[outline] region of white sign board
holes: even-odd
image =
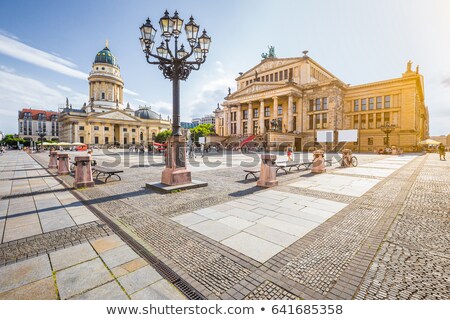
[[[338,142],[357,142],[358,140],[358,130],[338,130]]]
[[[201,144],[205,144],[205,137],[199,137],[198,143],[199,142]]]
[[[321,130],[316,132],[317,134],[317,142],[328,142],[332,143],[333,141],[333,130]]]

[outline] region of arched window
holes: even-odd
[[[102,92],[101,95],[101,99],[104,100],[105,100],[105,92]]]
[[[140,141],[143,141],[144,139],[144,135],[142,131],[140,134]]]

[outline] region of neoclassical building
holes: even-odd
[[[305,50],[304,56],[295,58],[277,58],[273,55],[266,55],[260,63],[236,78],[236,92],[230,92],[222,104],[223,108],[216,108],[215,113],[215,125],[216,133],[229,139],[254,135],[262,135],[270,130],[269,138],[270,142],[291,143],[298,151],[314,143],[319,130],[335,130],[358,129],[358,142],[347,143],[346,147],[362,151],[373,151],[386,145],[386,135],[380,128],[387,123],[397,126],[390,136],[389,144],[398,146],[406,151],[415,151],[418,142],[428,137],[428,110],[425,104],[423,78],[417,67],[415,71],[411,71],[411,61],[407,65],[407,70],[398,78],[373,83],[351,86],[343,82],[307,55]]]
[[[141,107],[137,110],[131,109],[129,104],[125,107],[123,99],[124,83],[120,73],[120,68],[115,57],[106,44],[105,48],[97,53],[88,78],[89,84],[89,93],[90,101],[84,104],[82,108],[76,110],[67,104],[60,114],[60,141],[72,143],[79,142],[91,145],[119,145],[124,146],[141,144],[146,145],[152,142],[155,136],[161,131],[170,129],[171,125],[169,118],[163,119],[160,114],[152,111],[150,107]]]

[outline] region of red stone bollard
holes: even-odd
[[[69,160],[69,155],[67,154],[59,154],[58,159],[58,175],[66,175],[70,173]]]
[[[50,169],[54,169],[58,167],[57,163],[57,159],[58,153],[57,151],[50,151],[49,158],[50,156],[49,161],[48,168]]]
[[[75,160],[75,175],[74,188],[89,187],[93,187],[94,185],[91,166],[91,157],[89,156],[76,156],[74,160]]]
[[[261,154],[261,161],[260,176],[257,182],[257,186],[266,187],[270,187],[277,186],[278,182],[276,178],[276,174],[277,168],[275,164],[275,160],[278,159],[276,155],[267,154],[263,154],[262,156]]]
[[[324,155],[324,151],[320,150],[315,150],[313,153],[313,160],[311,173],[322,173],[326,171],[325,166]]]

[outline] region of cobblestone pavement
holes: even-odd
[[[54,172],[45,170],[25,152],[11,151],[1,156],[0,161],[0,299],[13,300],[28,299],[91,299],[187,299],[184,295],[160,274],[127,243],[128,238],[122,239],[86,207],[59,181],[54,178]],[[41,161],[49,160],[47,155],[42,154]]]
[[[326,180],[316,179],[314,185],[303,184],[310,178],[309,170],[278,175],[279,186],[271,189],[272,193],[255,186],[254,181],[243,181],[243,171],[239,164],[249,158],[234,154],[230,165],[220,165],[215,168],[200,165],[191,169],[195,178],[209,183],[208,187],[184,192],[163,195],[142,188],[148,182],[159,181],[162,167],[137,155],[132,155],[120,164],[125,168],[121,181],[104,183],[97,181],[96,187],[77,191],[84,199],[84,203],[104,213],[144,247],[208,299],[336,299],[433,298],[448,299],[448,234],[448,196],[448,182],[442,177],[448,168],[446,162],[435,162],[432,155],[419,157],[412,155],[397,157],[373,155],[357,155],[360,166],[354,170],[329,168],[323,177],[334,177],[335,185],[327,190]],[[247,248],[241,248],[241,243],[230,241],[237,233],[244,234],[247,226],[257,221],[273,221],[277,224],[264,229],[267,234],[253,234],[278,243],[277,235],[297,232],[284,223],[310,228],[312,220],[326,213],[326,219],[315,223],[308,232],[270,257],[258,259],[246,253],[252,243],[247,243]],[[235,229],[230,238],[217,241],[207,228],[199,229],[206,219],[219,219]],[[325,204],[330,200],[343,205],[338,212],[329,212]],[[364,186],[364,191],[352,192],[351,184]],[[67,176],[62,178],[69,186],[74,179]],[[37,154],[37,159],[45,164],[45,157]],[[225,157],[217,156],[210,159],[221,160]],[[101,161],[103,154],[93,156]],[[306,211],[305,205],[315,205]],[[218,231],[230,230],[224,227]],[[405,278],[402,283],[399,274]]]

